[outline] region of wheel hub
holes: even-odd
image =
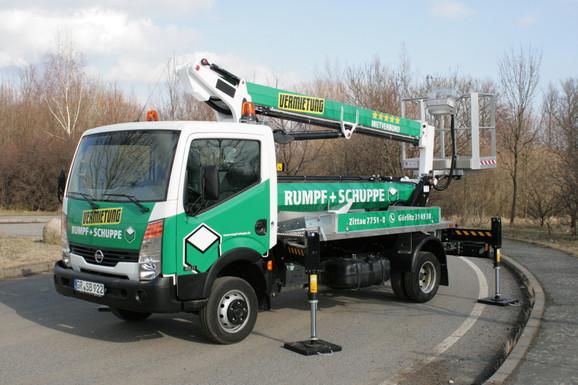
[[[421,268],[419,274],[419,285],[422,292],[427,293],[431,292],[435,286],[436,276],[435,268],[433,264],[429,262],[424,263]]]
[[[227,312],[228,318],[232,324],[237,325],[241,325],[245,321],[248,314],[248,310],[247,305],[244,301],[237,299],[232,302],[229,306]]]
[[[224,295],[220,302],[218,315],[220,324],[223,329],[228,332],[236,332],[242,328],[247,320],[249,313],[249,307],[248,302],[243,293],[236,290],[232,290]]]

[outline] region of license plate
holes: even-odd
[[[74,287],[75,291],[76,291],[100,297],[104,296],[105,288],[104,284],[97,283],[76,279],[74,281]]]

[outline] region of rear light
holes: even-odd
[[[143,239],[139,256],[139,278],[142,280],[151,280],[156,278],[161,272],[162,248],[164,222],[162,220],[154,222],[150,222],[147,227]]]

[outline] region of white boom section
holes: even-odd
[[[243,102],[252,100],[247,90],[246,82],[223,70],[219,73],[211,69],[205,58],[198,63],[191,63],[180,67],[176,70],[180,80],[184,87],[186,92],[190,94],[201,102],[205,102],[211,106],[215,112],[218,121],[228,122],[239,122],[241,118],[242,112]],[[234,86],[224,77],[227,76],[237,84]]]

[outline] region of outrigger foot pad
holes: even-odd
[[[488,304],[490,305],[507,306],[513,304],[517,304],[519,301],[516,299],[506,298],[499,296],[492,296],[494,297],[489,297],[481,299],[478,300],[478,303]]]
[[[307,356],[319,354],[330,354],[341,351],[342,347],[329,342],[322,340],[319,339],[315,340],[310,340],[287,343],[283,345],[287,349]]]

